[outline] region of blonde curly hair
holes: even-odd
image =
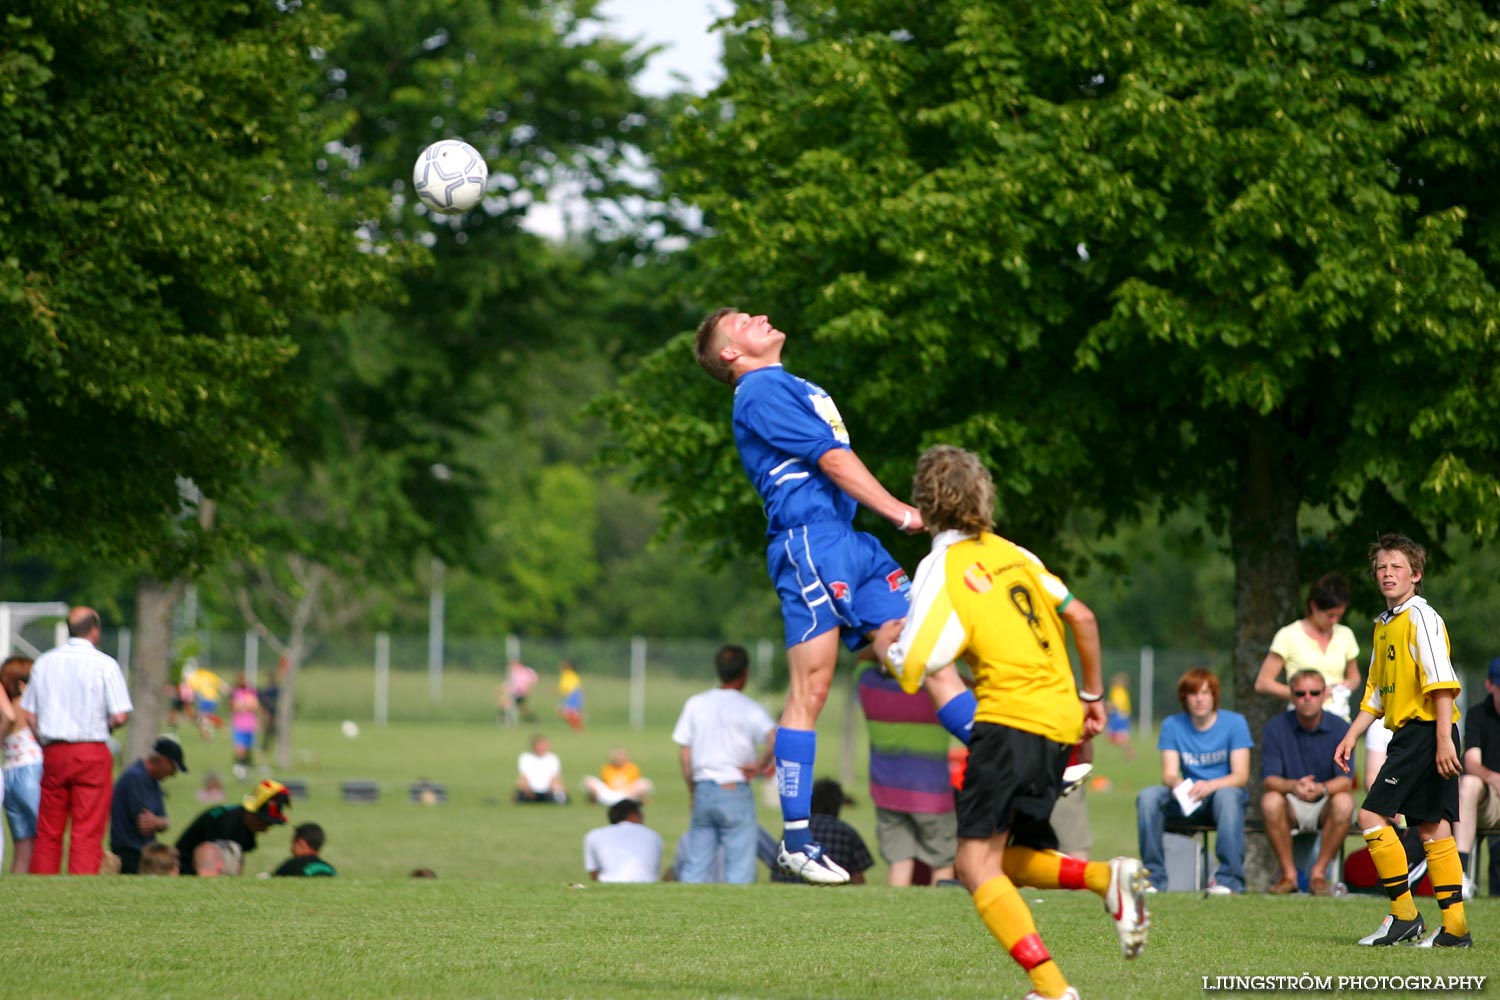
[[[913,483],[913,499],[929,531],[958,530],[971,535],[993,530],[995,499],[993,480],[978,455],[955,446],[939,445],[927,449],[919,459]]]

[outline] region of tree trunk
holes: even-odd
[[[1246,716],[1255,746],[1252,751],[1248,819],[1260,820],[1260,736],[1268,720],[1286,705],[1254,691],[1255,680],[1276,630],[1297,616],[1299,589],[1297,515],[1301,497],[1278,445],[1281,431],[1272,421],[1261,419],[1251,425],[1240,479],[1241,489],[1231,505],[1230,520],[1231,547],[1235,571],[1235,641],[1233,653],[1234,708]],[[1247,836],[1246,885],[1248,892],[1265,892],[1278,865],[1263,833]]]
[[[300,666],[301,652],[299,648],[287,654],[286,670],[280,679],[280,691],[277,709],[276,764],[283,778],[290,773],[292,754],[292,726],[295,713],[294,708],[295,688]]]
[[[165,686],[170,678],[171,648],[171,613],[184,588],[185,580],[166,582],[147,575],[137,580],[134,641],[130,682],[130,693],[133,709],[128,741],[128,760],[139,759],[150,749],[161,730],[166,714]]]

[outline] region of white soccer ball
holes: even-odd
[[[359,728],[356,722],[349,720],[345,720],[341,726],[341,731],[347,738],[353,739],[359,736]]]
[[[477,150],[462,140],[446,139],[428,146],[418,156],[413,172],[415,191],[422,202],[434,211],[444,214],[455,214],[471,210],[484,196],[488,174],[488,167]]]

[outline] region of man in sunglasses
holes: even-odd
[[[1288,681],[1294,709],[1276,714],[1266,725],[1262,738],[1262,809],[1267,837],[1280,863],[1281,877],[1268,891],[1273,894],[1289,894],[1298,892],[1297,869],[1293,859],[1292,839],[1294,834],[1322,832],[1319,851],[1309,870],[1309,888],[1313,895],[1329,895],[1327,869],[1350,829],[1356,774],[1338,771],[1332,755],[1349,729],[1349,723],[1323,708],[1328,695],[1324,676],[1314,668],[1297,671]]]

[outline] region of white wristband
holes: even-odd
[[[1103,693],[1088,693],[1081,690],[1077,694],[1081,701],[1088,703],[1095,703],[1101,701],[1104,697]]]
[[[907,509],[903,514],[903,518],[899,527],[903,532],[906,531],[910,524],[911,520],[911,510]]]

